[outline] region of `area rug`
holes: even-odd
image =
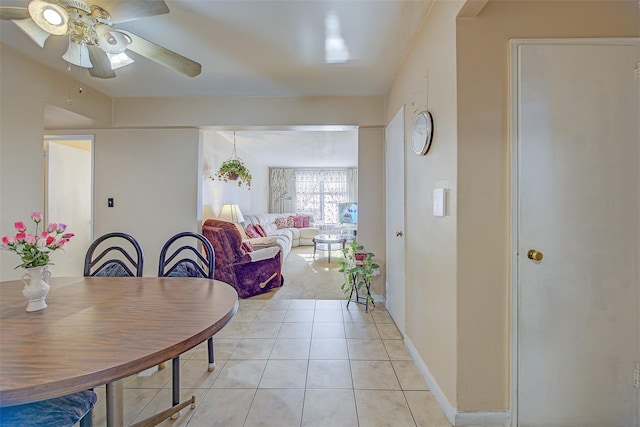
[[[331,253],[331,262],[328,263],[328,251],[318,251],[314,258],[313,251],[313,246],[300,246],[292,248],[282,268],[282,274],[284,278],[284,285],[280,288],[270,292],[252,297],[252,299],[316,299],[325,300],[346,299],[340,287],[344,281],[344,276],[339,271],[338,259],[342,258],[342,252],[338,250]]]

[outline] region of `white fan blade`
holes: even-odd
[[[4,7],[0,7],[0,20],[8,20],[25,19],[30,17],[27,8],[23,7],[11,7],[8,6]]]
[[[90,75],[97,78],[101,78],[105,79],[112,78],[116,77],[116,73],[112,69],[110,61],[107,55],[100,47],[94,46],[87,46],[89,53],[89,57],[93,66],[93,67],[88,69]]]
[[[37,44],[43,49],[45,42],[50,35],[51,34],[42,29],[30,18],[17,20],[17,19],[12,20],[15,24]]]
[[[168,14],[169,10],[164,0],[139,0],[133,1],[111,0],[88,0],[87,3],[89,6],[96,5],[107,11],[111,16],[111,23],[120,23],[146,17]]]
[[[173,69],[190,77],[195,77],[201,73],[201,64],[189,59],[170,50],[149,41],[130,32],[120,29],[117,30],[125,34],[131,39],[131,43],[128,45],[128,49],[152,60],[158,63]]]

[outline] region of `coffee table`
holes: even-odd
[[[331,263],[331,253],[333,244],[337,244],[341,245],[343,250],[345,247],[346,239],[344,236],[333,234],[321,234],[313,237],[314,249],[314,260],[315,258],[317,249],[322,250],[328,251],[328,262]]]

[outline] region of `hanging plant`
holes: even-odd
[[[233,158],[223,162],[217,172],[212,177],[213,180],[217,179],[224,182],[233,181],[237,181],[239,187],[245,184],[250,190],[252,177],[249,171],[241,160],[237,158]]]
[[[223,162],[218,170],[211,178],[213,180],[217,179],[224,182],[233,181],[237,181],[238,186],[245,184],[250,191],[252,177],[250,172],[242,161],[237,155],[235,140],[235,132],[234,130],[233,139],[233,149],[231,158]]]

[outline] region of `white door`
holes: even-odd
[[[82,276],[83,270],[84,257],[92,239],[92,150],[93,138],[89,136],[49,136],[45,136],[46,158],[46,222],[66,223],[68,232],[76,234],[71,241],[60,251],[56,251],[51,258],[53,264],[50,268],[54,276]]]
[[[386,209],[386,278],[385,282],[386,292],[386,307],[401,332],[405,333],[405,280],[404,267],[405,263],[404,240],[404,164],[404,108],[401,108],[392,120],[385,130]]]
[[[517,426],[628,427],[637,426],[638,395],[633,383],[635,364],[638,360],[639,344],[640,169],[639,101],[638,79],[634,74],[640,50],[637,40],[579,41],[521,42],[517,49],[517,90],[516,150],[518,157],[516,221],[519,227],[517,245],[517,399]]]

